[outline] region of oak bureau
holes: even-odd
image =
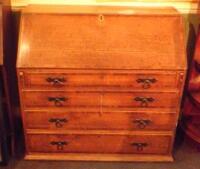
[[[172,154],[175,132],[177,124],[187,65],[184,43],[184,34],[182,18],[176,10],[169,8],[154,9],[150,8],[83,6],[29,6],[22,11],[21,18],[17,64],[18,80],[26,146],[25,159],[64,160],[126,161],[173,161]]]

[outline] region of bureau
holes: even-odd
[[[29,6],[22,11],[21,17],[17,63],[18,81],[26,147],[25,159],[38,160],[84,160],[107,161],[173,161],[172,154],[175,132],[179,114],[187,64],[184,45],[184,34],[182,17],[172,8],[142,8],[86,6]]]

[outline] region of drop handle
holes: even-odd
[[[156,83],[158,81],[154,78],[139,78],[138,80],[137,78],[137,83],[142,84],[142,86],[145,90],[146,89],[150,88],[152,84]]]
[[[48,77],[46,80],[47,82],[53,85],[63,85],[64,83],[65,81],[66,83],[66,79],[63,77]]]
[[[153,122],[151,120],[141,119],[137,119],[132,122],[135,123],[139,129],[144,129]]]
[[[149,145],[146,143],[134,143],[136,142],[130,144],[134,147],[136,147],[136,150],[141,152],[141,151],[145,150],[143,149]]]
[[[49,143],[53,146],[56,146],[57,148],[57,150],[64,150],[64,145],[65,147],[68,143],[65,141],[53,141]]]
[[[136,97],[133,99],[137,102],[140,102],[140,106],[143,107],[148,107],[149,103],[151,103],[155,101],[155,99],[151,97]]]
[[[63,102],[67,101],[67,98],[63,97],[48,97],[48,101],[50,102],[54,102],[55,106],[59,107],[62,106],[63,106]]]
[[[65,125],[63,124],[68,122],[68,120],[64,118],[62,119],[56,118],[53,118],[49,119],[50,124],[51,123],[55,123],[55,126],[58,128],[62,128],[62,127]]]

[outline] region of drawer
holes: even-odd
[[[101,99],[101,93],[97,92],[44,92],[40,91],[40,92],[27,91],[23,93],[24,98],[23,99],[23,100],[25,107],[29,108],[40,107],[48,107],[52,108],[57,107],[59,108],[64,107],[100,107]]]
[[[155,90],[160,89],[164,90],[165,89],[177,89],[177,74],[175,73],[162,73],[164,72],[150,73],[147,72],[143,73],[118,73],[116,72],[108,73],[55,73],[50,72],[48,73],[40,72],[42,73],[26,72],[24,74],[24,88],[36,88],[40,89],[44,88],[55,89],[64,89],[70,87],[90,87],[101,86],[120,87],[124,87],[138,89],[142,89],[149,90],[153,89]]]
[[[77,130],[83,129],[82,130],[92,129],[103,130],[139,130],[143,131],[154,130],[172,130],[176,127],[177,115],[174,113],[149,113],[127,112],[83,112],[85,111],[79,112],[62,112],[32,111],[26,111],[25,114],[25,121],[27,129],[57,129],[59,132],[66,129]]]
[[[103,98],[102,105],[105,107],[128,107],[147,108],[170,108],[177,107],[179,104],[179,98],[177,93],[158,93],[154,93],[136,92],[108,92],[103,94]]]
[[[27,91],[23,93],[23,100],[25,108],[44,107],[48,107],[52,108],[55,107],[98,107],[102,106],[102,107],[133,108],[172,108],[178,106],[178,93],[154,93],[132,92],[109,92],[105,93],[97,92],[56,92],[48,91],[50,92],[40,91]]]
[[[141,135],[114,134],[87,134],[75,134],[59,135],[47,134],[49,135],[41,134],[27,134],[27,148],[28,152],[53,153],[104,153],[127,154],[169,154],[172,138],[170,135]]]

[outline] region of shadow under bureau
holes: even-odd
[[[19,88],[26,146],[26,159],[63,160],[85,160],[108,161],[173,161],[172,152],[175,133],[178,119],[187,63],[185,53],[183,23],[181,16],[174,9],[166,8],[159,9],[145,8],[78,6],[28,6],[22,13],[21,18],[17,66]]]

